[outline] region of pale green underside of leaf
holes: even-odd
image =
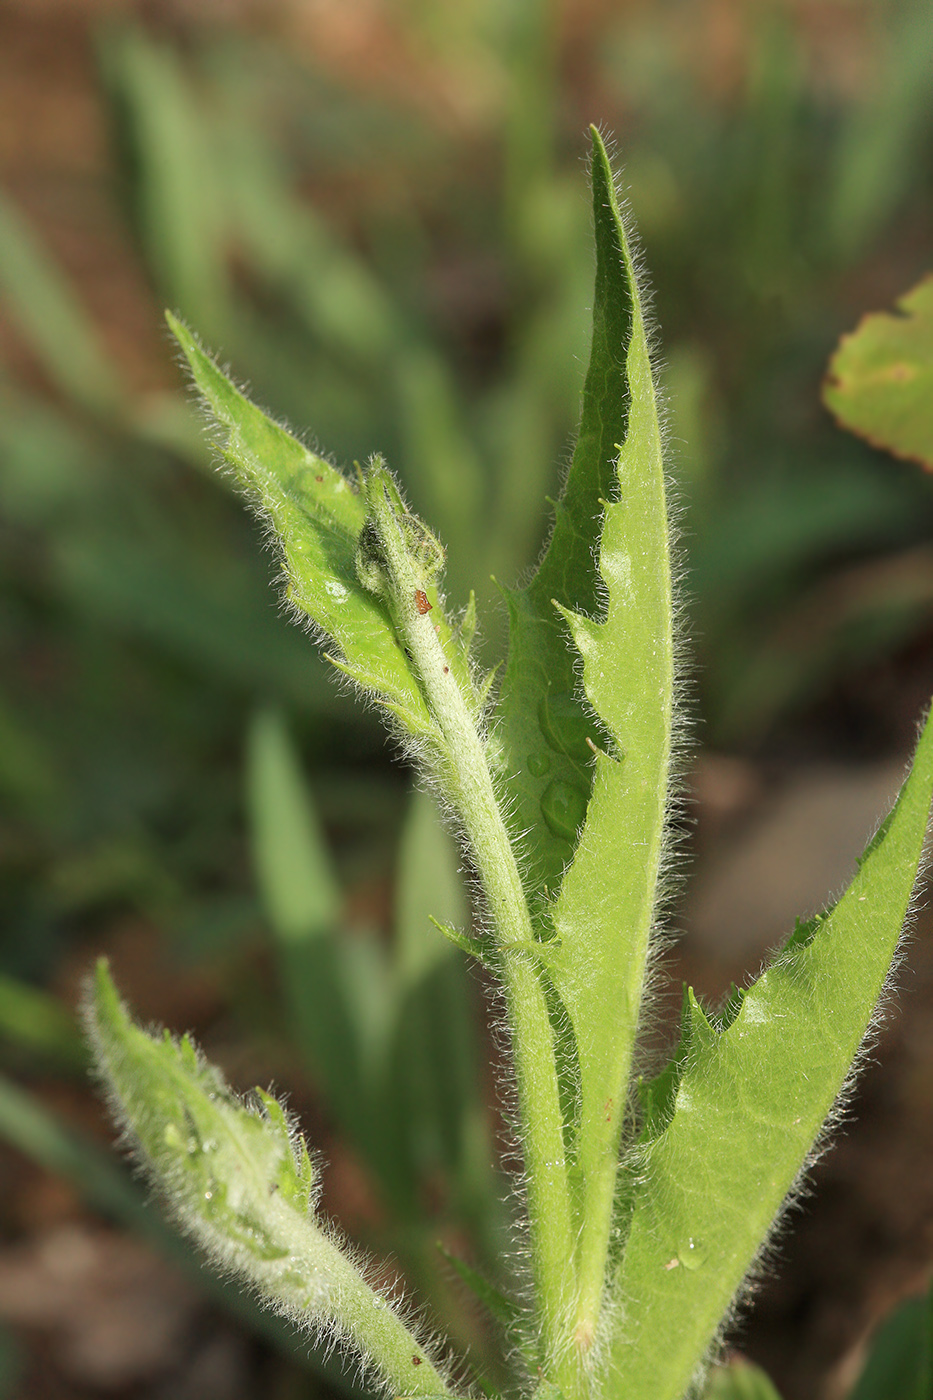
[[[933,275],[898,300],[898,314],[876,313],[864,317],[855,331],[843,337],[830,363],[823,400],[844,426],[899,456],[915,459],[933,471]]]
[[[339,651],[334,659],[341,670],[394,714],[408,732],[417,735],[429,732],[431,721],[425,699],[398,640],[388,610],[358,579],[354,561],[367,510],[357,485],[272,420],[238,391],[183,324],[170,314],[166,317],[187,359],[196,384],[220,430],[219,446],[240,484],[271,524],[285,557],[289,599]],[[436,587],[428,585],[426,590],[452,670],[470,696],[472,688],[464,649],[444,618]]]
[[[836,906],[801,929],[741,999],[737,1014],[725,1030],[716,1029],[690,995],[684,1064],[669,1124],[637,1151],[628,1168],[634,1192],[631,1223],[614,1290],[620,1321],[611,1349],[612,1393],[630,1400],[679,1400],[831,1111],[872,1018],[899,941],[923,847],[933,789],[933,724],[927,721],[910,774],[892,815],[866,851],[852,885]]]
[[[517,828],[532,831],[530,881],[559,897],[548,906],[548,921],[561,942],[547,961],[573,1028],[580,1066],[581,1112],[575,1164],[587,1215],[587,1196],[601,1176],[607,1208],[606,1178],[613,1176],[656,890],[668,780],[673,677],[669,548],[658,411],[641,303],[605,148],[594,133],[592,177],[597,257],[593,342],[579,437],[548,552],[528,589],[510,595],[510,651],[501,704],[501,726]],[[554,796],[563,796],[572,841],[585,814],[576,849],[554,829]],[[586,735],[611,753],[594,755]],[[591,544],[599,538],[598,571]]]

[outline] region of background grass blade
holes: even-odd
[[[84,310],[59,266],[50,258],[21,214],[6,197],[0,194],[0,294],[54,385],[80,407],[107,418],[116,416],[122,408],[127,394],[119,373],[106,352],[93,322]]]

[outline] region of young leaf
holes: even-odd
[[[356,484],[266,416],[234,387],[185,326],[169,313],[167,320],[187,359],[195,381],[219,427],[221,449],[241,485],[271,525],[283,551],[290,600],[338,650],[339,656],[329,658],[349,677],[393,714],[411,736],[426,736],[432,732],[432,719],[418,680],[401,644],[387,602],[360,580],[357,557],[367,518],[367,500]],[[466,659],[442,611],[435,570],[425,567],[420,584],[450,666],[467,694],[474,695]],[[412,530],[422,527],[400,507],[404,518],[413,521]]]
[[[159,1213],[152,1210],[142,1187],[117,1163],[112,1153],[67,1126],[34,1096],[0,1075],[0,1139],[40,1168],[66,1180],[93,1210],[144,1238],[169,1261],[196,1279],[199,1289],[233,1314],[237,1321],[252,1332],[264,1335],[278,1350],[319,1375],[350,1400],[362,1400],[363,1391],[349,1383],[346,1373],[328,1357],[308,1349],[307,1341],[284,1319],[264,1310],[236,1286],[206,1274],[200,1262]]]
[[[580,434],[547,554],[528,589],[509,595],[510,651],[502,698],[501,734],[516,826],[531,833],[528,866],[538,894],[552,897],[546,918],[561,944],[551,963],[553,980],[570,1019],[579,1061],[580,1103],[574,1166],[579,1179],[580,1273],[576,1342],[584,1351],[595,1336],[610,1229],[619,1140],[657,887],[668,782],[673,676],[670,563],[659,413],[642,304],[606,149],[594,130],[592,176],[597,255],[592,351],[584,392]]]
[[[773,962],[733,1005],[734,1017],[714,1026],[690,997],[691,1031],[669,1123],[636,1152],[630,1165],[632,1211],[624,1253],[615,1283],[617,1318],[609,1362],[616,1392],[631,1400],[680,1400],[703,1354],[819,1136],[870,1025],[898,945],[924,843],[933,786],[933,722],[927,720],[911,770],[892,813],[868,847],[849,890],[831,910],[799,927]]]
[[[114,1112],[137,1148],[140,1159],[171,1206],[180,1225],[221,1269],[241,1276],[265,1302],[300,1326],[316,1327],[359,1349],[365,1359],[378,1367],[397,1396],[429,1391],[449,1395],[446,1384],[421,1342],[408,1330],[389,1299],[372,1288],[315,1214],[318,1193],[317,1174],[304,1143],[276,1099],[258,1090],[253,1102],[236,1099],[216,1068],[207,1063],[188,1038],[153,1037],[135,1025],[118,997],[104,961],[100,961],[85,1013],[98,1068],[110,1094]]]
[[[929,470],[933,470],[933,276],[929,276],[897,301],[898,314],[878,313],[865,316],[855,331],[843,337],[831,361],[822,397],[841,424],[896,455],[917,460]]]
[[[489,768],[487,745],[478,728],[486,692],[472,683],[465,636],[453,633],[442,611],[436,581],[444,552],[425,526],[409,512],[381,459],[374,458],[361,482],[363,495],[329,464],[305,448],[240,395],[178,320],[168,317],[199,386],[220,426],[224,454],[271,524],[285,554],[291,599],[342,652],[333,663],[382,704],[419,743],[419,756],[434,773],[464,824],[502,946],[530,944],[534,935],[522,883]],[[520,1099],[526,1118],[525,1150],[532,1221],[532,1256],[543,1293],[542,1327],[556,1350],[563,1304],[565,1264],[573,1244],[554,1047],[544,994],[535,969],[519,958],[505,958],[503,968],[512,1024]]]

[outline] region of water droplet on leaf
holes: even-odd
[[[706,1253],[701,1243],[692,1237],[688,1237],[687,1241],[678,1251],[678,1257],[682,1265],[691,1272],[697,1270],[705,1263]]]
[[[580,789],[561,780],[556,780],[550,783],[542,796],[540,804],[543,817],[552,834],[573,843],[586,814],[587,797]]]

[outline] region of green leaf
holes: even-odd
[[[306,1146],[280,1104],[270,1095],[259,1091],[249,1100],[238,1099],[188,1038],[149,1035],[132,1022],[115,989],[102,959],[86,1007],[87,1028],[100,1074],[110,1094],[113,1109],[179,1223],[219,1268],[244,1278],[263,1301],[299,1325],[314,1325],[354,1344],[398,1393],[410,1394],[415,1386],[446,1394],[446,1383],[421,1341],[404,1325],[393,1301],[372,1288],[315,1214],[318,1192],[317,1173]]]
[[[757,981],[730,1004],[729,1014],[714,1025],[690,996],[690,1039],[668,1126],[636,1150],[629,1164],[632,1218],[614,1289],[620,1305],[609,1361],[617,1391],[629,1400],[680,1400],[697,1365],[817,1141],[868,1030],[896,952],[921,857],[933,790],[933,723],[927,722],[909,775],[893,811],[863,855],[856,878],[836,906],[799,927]]]
[[[765,1372],[749,1363],[743,1361],[715,1369],[703,1394],[703,1400],[780,1400],[780,1396]]]
[[[46,1171],[64,1178],[93,1210],[144,1238],[168,1260],[190,1275],[200,1289],[232,1313],[242,1325],[267,1337],[279,1351],[319,1374],[342,1393],[361,1400],[363,1391],[351,1385],[333,1360],[319,1352],[310,1351],[306,1340],[282,1319],[260,1309],[254,1300],[237,1286],[214,1278],[204,1270],[200,1260],[151,1206],[143,1189],[116,1161],[112,1153],[60,1122],[38,1099],[0,1075],[0,1139]]]
[[[283,551],[290,600],[340,652],[330,658],[339,669],[394,715],[411,736],[427,736],[433,723],[422,690],[400,643],[387,604],[361,583],[357,568],[358,551],[367,517],[366,501],[358,486],[251,404],[232,384],[183,325],[170,314],[166,317],[188,360],[194,379],[220,429],[220,448],[244,488],[273,529]],[[426,577],[423,589],[451,669],[469,694],[473,692],[465,655],[443,614],[436,583]],[[403,519],[414,522],[398,501]]]
[[[87,1021],[98,1064],[117,1100],[115,1106],[184,1229],[222,1265],[249,1274],[255,1265],[261,1278],[266,1265],[268,1292],[292,1251],[289,1229],[301,1234],[318,1192],[316,1175],[302,1140],[295,1141],[281,1107],[266,1094],[253,1104],[237,1101],[215,1068],[209,1066],[188,1038],[152,1037],[133,1024],[118,997],[104,962],[100,961]],[[292,1208],[284,1215],[268,1206],[275,1193]],[[323,1283],[316,1277],[312,1244],[311,1294],[322,1291]]]
[[[855,331],[843,337],[830,362],[828,378],[823,391],[824,400],[841,424],[895,455],[916,460],[933,471],[933,276],[928,277],[896,302],[899,314],[877,313],[865,316]]]
[[[565,490],[556,506],[552,538],[539,568],[528,587],[505,592],[509,613],[509,654],[500,697],[498,733],[504,750],[502,762],[516,829],[525,833],[535,892],[555,894],[585,811],[592,780],[587,736],[597,737],[598,728],[579,693],[575,657],[568,643],[567,629],[551,600],[594,614],[600,609],[600,584],[591,546],[606,498],[613,494],[618,445],[626,433],[628,402],[624,357],[631,332],[631,290],[623,258],[619,225],[605,153],[594,142],[593,197],[597,239],[597,280],[593,318],[593,344],[585,388],[580,432]],[[542,808],[550,796],[551,820],[545,820]],[[572,807],[579,812],[578,822],[567,818]],[[561,823],[556,807],[564,809]]]
[[[668,779],[673,679],[670,564],[659,414],[643,308],[606,150],[594,131],[592,173],[597,262],[591,358],[586,380],[579,438],[547,553],[529,588],[509,595],[510,651],[502,698],[501,734],[517,828],[530,830],[528,868],[535,872],[536,892],[552,901],[538,913],[561,942],[549,964],[572,1028],[579,1065],[580,1108],[574,1148],[582,1231],[578,1333],[584,1347],[595,1333],[610,1226],[619,1141],[657,887]]]
[[[881,1324],[873,1340],[866,1364],[851,1395],[850,1400],[925,1400],[933,1393],[933,1288],[922,1296],[909,1299],[896,1308]]]

